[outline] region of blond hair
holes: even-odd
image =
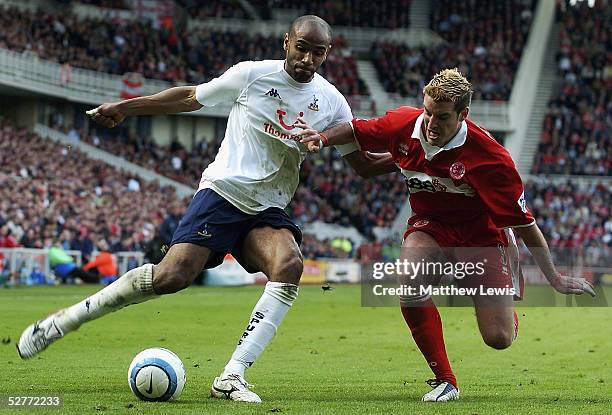
[[[423,93],[431,97],[436,102],[450,102],[454,103],[454,108],[458,113],[470,105],[473,92],[471,83],[461,74],[457,68],[445,69],[436,74],[431,80],[423,89]]]

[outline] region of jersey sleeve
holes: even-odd
[[[391,136],[389,133],[391,129],[390,112],[387,112],[384,116],[368,120],[356,118],[351,122],[355,138],[362,151],[379,152],[377,153],[391,152]]]
[[[220,76],[206,83],[196,86],[196,100],[202,105],[206,107],[210,107],[223,102],[233,102],[237,100],[247,84],[250,68],[249,62],[241,62],[231,67]]]
[[[338,92],[334,94],[335,100],[335,109],[333,117],[330,123],[326,129],[330,129],[338,125],[345,123],[350,123],[353,118],[352,112],[350,107],[344,96]],[[342,157],[359,150],[359,148],[355,142],[336,146],[335,147]]]
[[[510,156],[506,155],[494,163],[488,163],[477,168],[470,174],[469,180],[486,206],[495,225],[499,228],[529,226],[535,222],[534,217],[527,208],[522,181]]]

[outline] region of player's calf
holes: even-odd
[[[211,250],[205,246],[201,246],[191,243],[178,243],[173,245],[160,263],[154,266],[154,276],[153,285],[154,289],[157,294],[168,294],[177,292],[188,287],[202,271],[211,254]]]
[[[473,297],[478,325],[483,341],[492,348],[500,350],[508,348],[512,343],[515,337],[516,328],[515,313],[512,303],[513,301],[511,296],[476,296]]]
[[[153,283],[154,289],[157,294],[171,294],[182,290],[191,285],[201,270],[194,267],[193,261],[184,258],[184,259],[166,264],[161,263],[154,266],[154,279]]]
[[[296,254],[282,258],[273,265],[269,274],[266,273],[270,281],[275,282],[279,282],[296,285],[298,286],[303,272],[303,261],[301,253],[298,251]]]

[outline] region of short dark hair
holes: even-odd
[[[325,29],[329,38],[329,42],[331,43],[332,37],[332,30],[330,25],[323,19],[318,16],[314,15],[304,15],[295,19],[291,24],[289,31],[289,36],[294,36],[299,27],[306,23],[311,23],[319,25]]]

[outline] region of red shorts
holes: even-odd
[[[511,229],[498,229],[488,222],[487,218],[478,219],[469,223],[453,224],[444,223],[414,215],[408,221],[408,228],[404,235],[404,239],[414,232],[423,232],[433,237],[446,255],[449,261],[456,262],[480,262],[485,272],[482,276],[474,275],[462,278],[455,278],[456,284],[463,288],[477,288],[480,293],[481,287],[485,290],[489,288],[514,288],[514,300],[522,300],[524,289],[524,280],[519,261],[519,254],[515,239]]]

